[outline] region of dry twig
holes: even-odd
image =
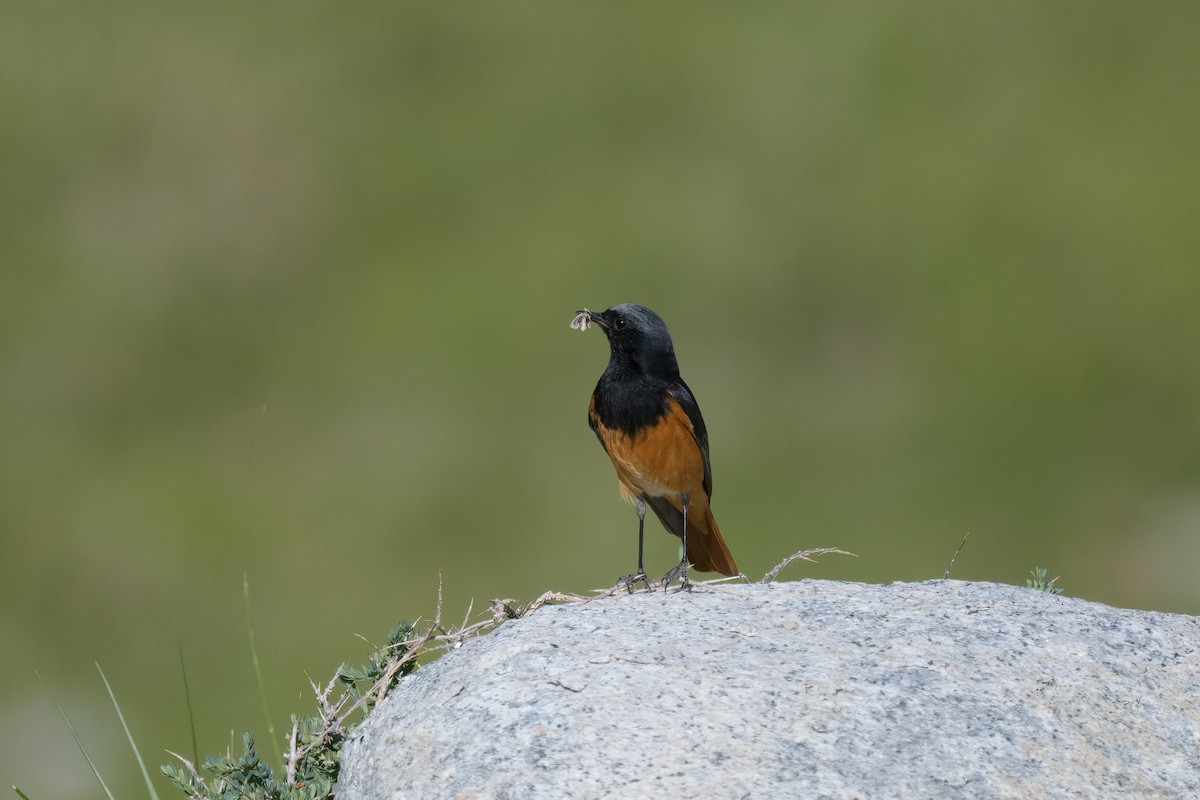
[[[170,750],[166,750],[166,752],[184,764],[195,781],[199,784],[203,786],[205,782],[196,769],[194,764],[190,761],[182,756]]]
[[[948,579],[951,571],[959,554],[962,550],[969,536],[969,531],[964,536],[958,547],[955,551],[943,575],[943,580]]]
[[[293,726],[288,741],[289,747],[286,768],[286,781],[288,786],[294,787],[296,782],[296,770],[299,759],[296,747],[299,723],[297,718],[293,715]]]
[[[816,563],[812,556],[833,553],[857,557],[855,554],[836,548],[813,548],[795,553],[778,563],[766,573],[759,583],[766,584],[773,582],[781,570],[796,560],[803,560]]]

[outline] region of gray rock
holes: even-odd
[[[1013,586],[945,581],[883,586],[819,581],[762,585],[709,585],[682,592],[632,594],[540,609],[475,640],[406,678],[357,731],[344,750],[339,800],[390,798],[598,798],[614,796],[748,798],[1200,798],[1200,618],[1120,609]]]

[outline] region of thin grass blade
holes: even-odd
[[[282,752],[279,745],[272,715],[270,711],[259,659],[256,648],[254,631],[251,619],[250,602],[250,594],[248,576],[243,574],[243,585],[246,615],[246,622],[253,665],[257,681],[261,704],[265,719],[268,733],[268,738],[277,763],[282,763]]]
[[[190,690],[187,677],[181,639],[177,637],[177,642],[181,673],[185,695],[185,702],[188,714],[188,718],[193,748],[193,764],[200,764],[198,754],[198,743],[195,720],[192,702],[190,696]]]
[[[35,673],[47,691],[67,726],[77,746],[85,759],[109,800],[115,800],[114,796],[103,779],[83,744],[77,732],[65,711],[50,691],[40,673]]]
[[[139,750],[124,717],[114,693],[100,665],[96,662],[97,667],[118,717],[133,751],[146,784],[150,797],[154,800],[159,800],[158,796]]]

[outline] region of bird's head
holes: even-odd
[[[649,375],[667,378],[678,378],[678,368],[669,331],[661,318],[653,311],[638,304],[618,304],[598,313],[582,308],[571,321],[571,327],[585,331],[590,324],[596,324],[604,331],[610,345],[611,363],[634,367]]]

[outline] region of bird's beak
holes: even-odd
[[[603,312],[592,312],[585,308],[577,311],[575,316],[570,323],[570,328],[585,331],[590,324],[597,324],[602,328],[607,329],[608,325],[603,316]]]

